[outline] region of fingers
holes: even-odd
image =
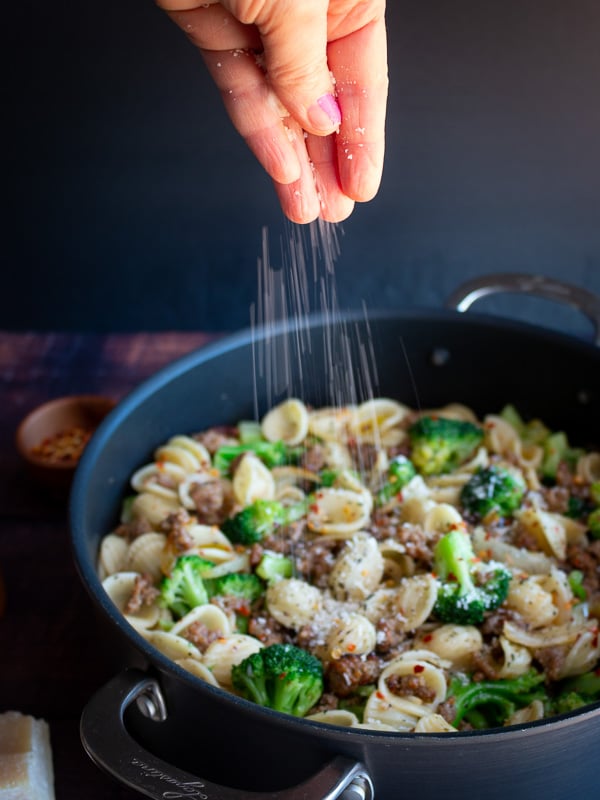
[[[277,182],[286,184],[299,179],[301,167],[296,148],[287,125],[289,118],[265,80],[264,76],[253,55],[247,51],[235,50],[224,52],[202,51],[202,55],[215,82],[221,93],[225,107],[234,125],[267,173]]]
[[[340,110],[335,98],[333,84],[326,57],[328,12],[329,0],[265,0],[261,3],[252,3],[247,0],[222,0],[224,6],[230,10],[236,18],[245,23],[255,25],[260,35],[264,49],[266,70],[272,87],[285,106],[307,131],[317,134],[326,135],[336,130],[341,120]]]
[[[275,183],[275,189],[283,211],[290,220],[302,224],[311,222],[318,217],[330,222],[339,222],[345,219],[351,214],[354,203],[341,189],[336,163],[336,145],[334,136],[325,137],[306,134],[297,123],[291,119],[288,123],[298,158],[301,165],[301,173],[299,179],[287,185]]]
[[[339,178],[344,192],[356,201],[368,201],[374,197],[380,185],[384,160],[385,138],[385,120],[388,84],[385,23],[382,17],[328,45],[328,57],[331,68],[336,77],[336,87],[342,114],[342,121],[337,139]]]

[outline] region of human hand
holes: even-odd
[[[384,154],[384,130],[388,80],[385,20],[385,0],[156,0],[199,49],[221,94],[231,121],[274,182],[283,211],[293,221],[306,224],[319,216],[332,223],[350,216],[355,202],[373,199],[380,185]]]

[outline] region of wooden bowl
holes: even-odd
[[[77,395],[58,398],[45,403],[32,410],[21,422],[16,433],[16,447],[28,466],[31,474],[42,483],[52,488],[68,490],[70,485],[82,452],[88,440],[101,422],[117,403],[109,397],[93,395]]]

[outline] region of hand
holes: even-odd
[[[378,190],[383,166],[385,115],[388,83],[384,0],[156,0],[199,49],[219,89],[232,122],[273,181],[284,213],[293,221],[306,224],[319,216],[332,223],[350,216],[355,202],[371,200]]]

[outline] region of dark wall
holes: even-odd
[[[9,207],[5,219],[4,273],[8,278],[2,316],[3,329],[233,329],[248,325],[250,304],[256,299],[256,275],[263,225],[276,243],[286,227],[269,182],[229,123],[198,54],[150,0],[105,0],[101,4],[33,1],[5,8],[4,45],[9,81],[7,162]],[[600,291],[600,4],[593,0],[389,0],[390,87],[388,149],[382,189],[375,201],[359,207],[342,227],[341,253],[336,270],[341,306],[439,306],[451,290],[468,278],[494,271],[539,272]],[[583,334],[588,331],[574,313],[536,303],[515,305],[512,298],[491,305],[493,310],[527,316]]]

